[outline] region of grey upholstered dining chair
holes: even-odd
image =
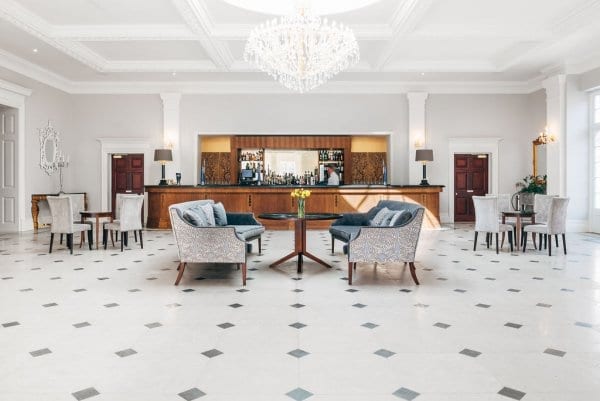
[[[71,255],[73,252],[73,232],[81,232],[82,240],[79,247],[81,247],[85,236],[85,232],[88,231],[88,244],[91,251],[93,235],[92,226],[86,223],[82,224],[74,222],[72,200],[70,196],[58,196],[56,197],[47,197],[49,207],[52,219],[51,228],[51,236],[50,240],[49,253],[52,253],[54,234],[67,234],[67,247],[69,248]]]
[[[142,223],[141,219],[144,197],[143,195],[124,195],[120,197],[121,201],[121,207],[119,213],[119,220],[104,224],[103,237],[104,248],[106,249],[107,245],[107,235],[108,231],[119,231],[121,235],[121,251],[123,251],[124,245],[127,245],[128,239],[128,231],[139,232],[140,242],[141,248],[143,249]]]
[[[567,255],[566,244],[566,221],[569,198],[555,197],[550,197],[550,206],[545,224],[538,224],[536,219],[536,224],[527,225],[523,230],[524,232],[523,251],[526,250],[528,232],[540,234],[539,245],[539,249],[541,249],[542,235],[545,238],[548,250],[548,255],[552,256],[552,245],[551,236],[555,234],[558,247],[558,234],[561,234],[562,238],[564,255]]]
[[[498,198],[494,196],[474,196],[472,197],[475,209],[475,220],[474,245],[473,249],[475,252],[477,244],[478,233],[482,232],[486,233],[486,242],[488,249],[491,242],[491,234],[495,234],[496,249],[496,253],[499,253],[499,233],[508,232],[508,237],[511,253],[513,250],[513,227],[510,225],[500,223],[498,219],[499,214],[498,207]]]

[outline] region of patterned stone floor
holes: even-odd
[[[589,234],[568,234],[569,255],[548,256],[544,252],[508,253],[505,248],[499,255],[481,245],[474,253],[470,226],[422,232],[416,269],[422,285],[417,288],[402,265],[359,265],[354,286],[347,286],[345,260],[338,242],[336,254],[331,255],[329,235],[323,231],[310,231],[308,245],[312,252],[335,265],[331,270],[306,260],[304,274],[296,274],[293,260],[273,270],[267,265],[292,249],[292,232],[266,232],[264,255],[249,255],[249,284],[243,289],[240,272],[230,265],[190,265],[179,287],[174,286],[177,253],[170,231],[147,231],[144,251],[133,244],[125,252],[79,249],[72,256],[62,247],[47,255],[48,232],[0,235],[0,400],[208,400],[359,400],[478,401],[495,400],[592,401],[600,398],[600,237]]]

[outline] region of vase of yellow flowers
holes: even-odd
[[[293,198],[297,198],[297,206],[298,204],[297,214],[298,218],[304,218],[305,216],[305,204],[306,198],[308,198],[311,194],[311,192],[302,188],[295,188],[291,193],[291,197]]]

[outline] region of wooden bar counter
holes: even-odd
[[[168,206],[176,203],[204,199],[212,199],[216,202],[222,202],[228,212],[252,212],[256,216],[265,213],[288,213],[296,211],[296,200],[290,196],[293,186],[238,186],[234,185],[214,186],[159,186],[154,185],[145,187],[148,197],[148,211],[147,228],[170,229]],[[377,204],[379,200],[396,200],[417,203],[425,207],[424,228],[436,228],[440,227],[439,212],[439,193],[443,191],[443,186],[393,186],[375,185],[367,186],[344,185],[337,187],[317,186],[304,188],[310,189],[312,193],[306,202],[306,213],[336,213],[365,212]],[[292,229],[292,223],[284,221],[262,220],[261,222],[269,229]],[[311,229],[327,229],[332,222],[325,221],[316,221],[308,223]]]

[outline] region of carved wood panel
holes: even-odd
[[[386,152],[352,152],[352,183],[357,184],[379,184],[383,183],[383,164],[386,163]]]
[[[231,154],[228,152],[201,152],[201,158],[202,162],[205,167],[205,178],[207,184],[227,184],[231,183],[232,176],[231,175]]]

